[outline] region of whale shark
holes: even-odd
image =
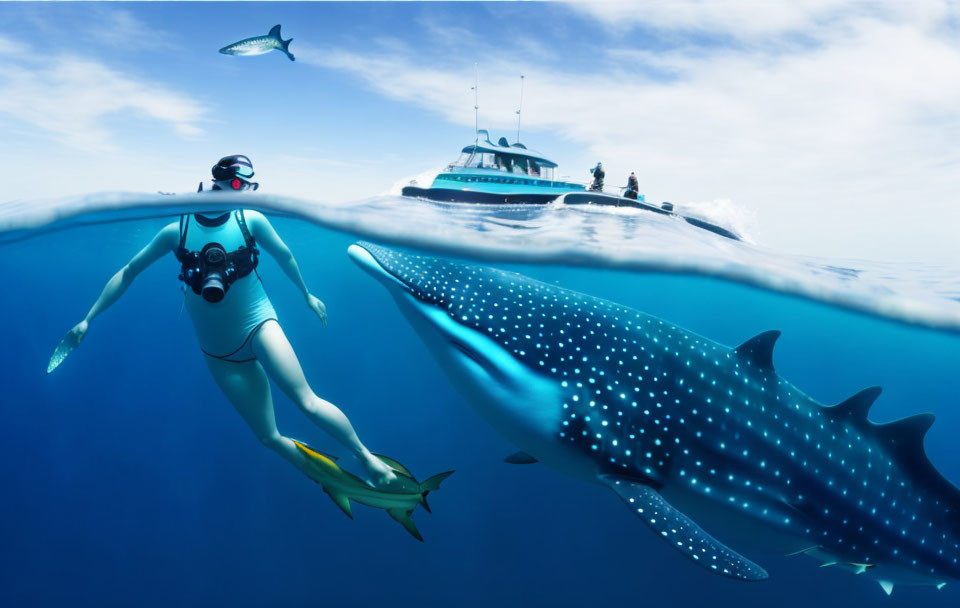
[[[289,45],[293,38],[283,41],[280,33],[281,25],[279,24],[272,28],[267,35],[247,38],[223,47],[218,51],[222,54],[243,56],[248,55],[257,55],[264,54],[272,50],[278,50],[284,53],[291,61],[295,60],[293,54],[289,52]]]
[[[462,395],[495,429],[521,450],[506,461],[521,464],[539,462],[581,480],[607,486],[663,541],[706,570],[743,582],[768,579],[766,570],[711,534],[751,544],[761,551],[815,557],[822,567],[838,567],[879,583],[888,596],[898,584],[943,586],[960,575],[960,491],[937,471],[924,453],[923,440],[935,417],[927,412],[880,425],[868,420],[868,411],[881,389],[870,387],[833,406],[820,404],[777,374],[772,357],[779,331],[766,331],[732,349],[643,312],[510,272],[360,243],[348,248],[351,258],[386,287],[403,313]]]

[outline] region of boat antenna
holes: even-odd
[[[518,109],[516,113],[518,117],[517,137],[516,141],[520,144],[520,134],[521,118],[523,95],[523,90],[524,76],[522,73],[520,76],[521,81],[520,94],[520,101]]]
[[[479,108],[478,101],[478,65],[475,61],[475,83],[472,88],[474,92],[475,100],[474,108],[475,112],[475,145],[477,145],[479,141],[478,109]]]

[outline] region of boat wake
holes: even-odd
[[[562,205],[485,205],[432,202],[389,195],[336,205],[278,195],[239,193],[164,195],[112,192],[73,197],[0,203],[0,245],[52,231],[83,225],[172,216],[201,211],[219,211],[242,207],[303,220],[379,242],[487,261],[588,266],[648,272],[691,274],[719,278],[818,301],[867,314],[919,326],[960,333],[960,275],[956,268],[837,260],[779,254],[751,244],[725,238],[696,227],[675,216],[666,216],[636,209]]]

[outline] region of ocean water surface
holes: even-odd
[[[539,465],[509,466],[502,459],[517,450],[482,421],[453,388],[385,290],[348,259],[347,246],[361,238],[503,268],[639,309],[731,347],[769,328],[783,331],[774,355],[778,373],[823,404],[835,404],[866,386],[881,385],[885,391],[869,413],[875,423],[927,411],[938,416],[924,443],[931,461],[952,481],[960,480],[960,373],[960,290],[955,269],[812,259],[781,255],[648,214],[589,209],[456,207],[385,197],[339,207],[269,196],[216,197],[113,194],[0,204],[0,272],[6,281],[0,311],[6,321],[0,453],[0,605],[462,606],[705,605],[772,606],[951,606],[960,601],[960,587],[898,587],[889,599],[875,582],[801,556],[782,556],[733,545],[771,573],[768,581],[746,585],[709,574],[667,547],[605,488],[584,484]],[[211,381],[185,312],[176,259],[170,254],[145,271],[116,305],[94,321],[84,342],[52,375],[45,375],[47,360],[64,332],[83,317],[109,277],[181,211],[240,206],[264,210],[296,256],[309,286],[327,305],[330,325],[324,329],[271,258],[265,255],[259,271],[314,391],[344,409],[368,447],[399,459],[421,479],[444,470],[457,470],[431,498],[432,516],[419,508],[413,516],[427,542],[419,544],[383,512],[356,505],[352,522],[310,480],[260,444]],[[280,431],[337,455],[344,451],[316,428],[277,390],[274,395]]]

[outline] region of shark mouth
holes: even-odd
[[[474,344],[471,334],[477,330],[457,322],[455,318],[446,311],[444,305],[432,292],[432,287],[443,281],[445,265],[433,266],[439,260],[401,253],[366,242],[362,242],[349,246],[348,254],[359,266],[390,289],[400,289],[420,315],[429,320],[431,325],[440,330],[448,344],[461,355],[483,370],[492,378],[500,382],[508,381],[502,370],[487,356],[483,349]]]

